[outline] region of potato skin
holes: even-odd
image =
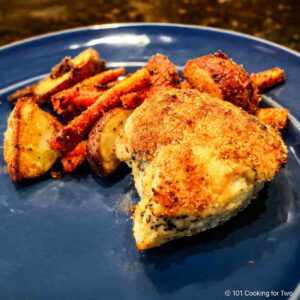
[[[230,102],[237,106],[242,108],[250,113],[254,114],[259,103],[260,99],[260,95],[256,85],[252,83],[251,79],[243,67],[238,65],[224,54],[220,51],[216,53],[207,55],[194,59],[188,61],[184,69],[184,77],[192,87]]]
[[[109,111],[95,124],[88,137],[88,140],[86,156],[88,162],[91,168],[95,173],[97,175],[104,178],[109,176],[116,170],[120,163],[116,156],[114,151],[114,147],[115,141],[119,131],[123,128],[126,121],[129,116],[133,110],[131,109],[126,109],[122,107],[118,107]]]
[[[24,179],[29,179],[39,177],[48,171],[55,162],[59,155],[57,151],[50,149],[50,139],[59,131],[61,125],[53,116],[43,111],[29,98],[22,98],[17,103],[14,109],[11,113],[8,119],[8,126],[6,131],[4,134],[4,158],[6,162],[8,171],[13,181],[18,182]]]
[[[99,72],[104,69],[104,62],[100,60],[98,53],[94,49],[90,48],[82,52],[73,59],[65,58],[57,65],[52,69],[51,74],[34,85],[28,86],[23,89],[16,92],[7,98],[14,104],[20,97],[31,97],[34,102],[40,105],[46,102],[50,97],[52,95],[60,91],[68,88],[88,77],[89,77]]]

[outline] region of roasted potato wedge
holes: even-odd
[[[133,110],[120,107],[109,111],[97,122],[91,131],[88,138],[87,152],[86,156],[89,164],[92,169],[98,176],[103,177],[107,177],[113,173],[117,168],[121,162],[117,158],[114,152],[114,146],[116,138],[119,132],[124,126],[127,119]]]
[[[263,123],[271,126],[277,129],[278,130],[282,130],[285,126],[286,128],[288,117],[288,110],[283,108],[261,108],[257,110],[256,115],[259,121]]]
[[[50,141],[59,130],[61,125],[54,117],[40,109],[38,105],[29,98],[21,98],[17,103],[10,115],[8,119],[8,126],[6,131],[4,134],[4,158],[7,164],[8,171],[13,181],[16,182],[26,179],[34,178],[42,175],[48,171],[55,162],[59,155],[58,152],[50,148]]]
[[[100,60],[98,52],[91,48],[90,48],[82,52],[73,59],[67,57],[63,59],[60,63],[53,68],[50,75],[39,82],[35,85],[30,86],[18,91],[8,97],[11,102],[16,102],[20,97],[31,96],[37,104],[42,104],[51,97],[50,96],[62,90],[70,87],[86,78],[91,76],[103,70],[104,68],[104,62]]]

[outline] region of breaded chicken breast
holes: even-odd
[[[125,161],[132,167],[135,184],[141,198],[140,202],[136,207],[133,217],[134,225],[134,235],[139,251],[158,246],[172,239],[192,235],[216,226],[231,218],[248,205],[250,201],[263,186],[265,181],[270,181],[287,159],[287,150],[279,133],[271,127],[261,124],[258,119],[231,104],[213,96],[192,89],[180,90],[172,90],[159,92],[148,99],[132,113],[126,122],[123,132],[119,134],[116,143],[116,153],[119,159]]]

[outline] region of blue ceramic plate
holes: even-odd
[[[264,102],[266,106],[284,106],[290,110],[290,122],[284,135],[289,151],[288,163],[250,206],[236,217],[222,226],[193,237],[171,242],[163,247],[143,253],[136,252],[131,230],[132,224],[127,207],[128,202],[137,201],[128,169],[122,166],[111,180],[101,180],[83,167],[77,174],[64,176],[61,180],[54,180],[46,176],[30,184],[14,185],[5,170],[2,152],[0,163],[0,299],[52,299],[201,299],[226,299],[225,293],[247,299],[256,294],[255,299],[265,299],[263,292],[278,293],[277,299],[289,298],[287,293],[295,292],[294,299],[299,295],[300,261],[300,224],[299,211],[300,176],[299,167],[300,143],[299,125],[296,119],[300,117],[299,102],[300,57],[297,53],[274,44],[244,35],[215,29],[172,25],[144,24],[97,26],[66,31],[43,36],[0,48],[0,130],[3,135],[11,108],[6,98],[8,94],[40,79],[65,56],[73,56],[88,47],[94,47],[108,63],[109,67],[124,66],[130,72],[143,65],[151,55],[159,52],[168,56],[180,70],[188,59],[221,49],[250,72],[254,72],[276,66],[283,68],[287,75],[286,83],[267,93]],[[1,153],[4,146],[1,140]]]

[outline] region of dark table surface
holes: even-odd
[[[63,1],[55,0],[0,0],[0,46],[5,44],[36,35],[58,30],[89,25],[122,22],[164,22],[210,26],[234,30],[264,38],[296,50],[300,51],[300,0],[294,0],[177,0],[122,0],[84,0],[67,0]]]

